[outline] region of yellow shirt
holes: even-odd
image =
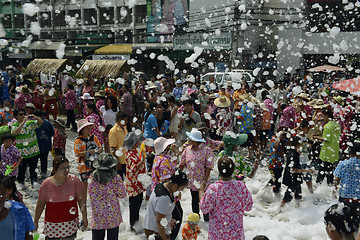
[[[128,132],[125,126],[124,128],[120,127],[118,124],[114,124],[116,125],[110,129],[109,136],[109,144],[110,148],[116,148],[116,151],[119,150],[123,151],[121,156],[116,156],[121,164],[126,164],[126,151],[123,147],[124,139]]]

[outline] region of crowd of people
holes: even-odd
[[[326,184],[335,187],[334,196],[338,195],[339,203],[328,210],[325,215],[326,228],[329,235],[351,235],[353,240],[359,225],[360,149],[358,125],[359,102],[357,97],[332,90],[330,86],[311,85],[311,78],[296,75],[288,82],[276,83],[268,78],[250,84],[244,80],[238,83],[227,82],[219,86],[211,76],[207,83],[201,83],[193,76],[175,79],[165,75],[149,78],[141,76],[136,80],[130,80],[126,73],[121,81],[105,78],[100,81],[92,79],[76,80],[62,72],[58,77],[60,85],[50,82],[23,80],[9,70],[7,92],[2,91],[2,108],[0,112],[1,155],[0,168],[0,229],[13,229],[6,233],[5,239],[31,239],[45,208],[43,233],[49,239],[75,239],[78,228],[91,229],[93,239],[104,239],[105,231],[108,239],[118,239],[120,225],[123,221],[119,199],[128,197],[129,209],[129,225],[132,232],[139,233],[136,223],[140,220],[140,208],[144,201],[144,193],[147,204],[143,225],[143,231],[148,239],[176,239],[180,233],[182,239],[197,239],[202,229],[198,226],[199,220],[209,221],[208,239],[245,239],[243,223],[244,212],[252,210],[252,197],[245,180],[254,177],[259,166],[268,168],[271,178],[264,185],[272,188],[273,193],[278,196],[284,192],[278,205],[282,207],[295,199],[295,207],[300,204],[302,197],[302,185],[304,181],[310,193],[314,193],[314,184],[321,184],[326,177]],[[38,199],[33,220],[22,202],[21,191],[27,188],[38,190]],[[181,200],[181,191],[186,188],[190,190],[192,213],[188,216],[185,226]],[[355,212],[347,224],[350,228],[334,222],[334,212],[341,215],[337,207],[347,213]],[[70,130],[77,134],[73,148],[76,160],[68,159],[70,150],[65,147]],[[70,164],[77,164],[78,173],[69,174]],[[91,220],[88,224],[87,203],[91,205]],[[49,159],[53,161],[51,175],[47,173]],[[212,170],[218,173],[217,179],[210,178]],[[255,239],[267,239],[264,235]],[[41,166],[37,172],[39,158]],[[27,167],[30,174],[26,175]]]

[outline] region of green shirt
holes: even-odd
[[[35,129],[36,129],[40,126],[38,122],[39,121],[32,120],[28,120],[24,125],[20,132],[20,133],[15,136],[16,140],[16,144],[15,145],[19,150],[20,151],[23,158],[30,158],[35,156],[39,154],[40,152],[38,144],[38,140],[37,138]],[[16,128],[21,124],[17,122],[11,125],[11,132],[13,133]]]
[[[324,127],[323,132],[323,138],[324,138],[326,142],[323,142],[321,149],[320,155],[319,157],[322,161],[332,163],[339,161],[339,149],[340,151],[339,142],[341,133],[341,129],[339,124],[333,121],[329,121]]]
[[[251,167],[245,160],[241,155],[236,152],[233,152],[232,156],[227,156],[234,159],[235,166],[234,169],[233,178],[237,179],[236,178],[236,176],[239,175],[246,177],[250,175],[252,171],[252,169]],[[225,151],[224,150],[219,153],[219,157],[226,156],[225,153]]]

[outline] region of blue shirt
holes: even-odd
[[[240,116],[244,118],[242,121],[238,120],[236,121],[239,122],[239,133],[251,133],[251,132],[253,129],[253,118],[254,112],[253,108],[249,107],[247,103],[243,103],[241,107],[240,114]]]
[[[150,138],[155,140],[158,136],[154,128],[158,127],[157,121],[155,116],[152,114],[150,114],[147,119],[145,123],[144,124],[144,138]]]
[[[360,199],[360,159],[356,158],[350,158],[350,159],[339,162],[339,163],[335,170],[334,175],[339,178],[340,178],[340,181],[339,196],[343,198],[353,198]]]
[[[14,224],[15,236],[14,240],[24,240],[26,235],[26,232],[28,232],[36,230],[35,227],[33,220],[28,210],[22,203],[13,201],[8,201],[11,203],[10,212],[12,216],[13,222]]]
[[[175,87],[172,92],[176,100],[180,100],[182,96],[183,87],[180,88],[176,87]]]
[[[7,217],[4,219],[0,221],[0,225],[1,239],[4,240],[13,240],[14,238],[14,222],[12,216],[13,215],[9,212]]]
[[[55,133],[54,129],[51,123],[47,120],[43,119],[44,123],[38,128],[35,130],[37,135],[40,152],[47,152],[51,151],[52,147],[51,138]]]

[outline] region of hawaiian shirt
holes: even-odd
[[[1,146],[1,159],[0,174],[4,176],[6,171],[6,167],[7,165],[12,166],[16,163],[21,156],[21,154],[19,150],[13,145],[9,145],[11,146],[7,149],[6,150],[4,144],[3,143]],[[18,174],[18,169],[15,169],[17,170],[11,172],[8,176],[17,176]]]
[[[231,108],[220,108],[216,116],[217,122],[217,129],[216,134],[221,137],[224,136],[227,131],[233,131],[232,117],[232,113],[230,109]]]
[[[236,90],[233,95],[232,98],[234,102],[234,109],[241,109],[242,100],[240,99],[240,95],[244,94],[246,92],[240,89],[238,90]]]
[[[137,173],[135,173],[135,170],[141,161],[141,157],[140,154],[137,149],[131,149],[127,151],[126,156],[126,173],[125,184],[127,192],[128,197],[133,197],[137,196],[143,192],[145,191],[145,189],[141,182],[138,179],[139,174],[145,174],[146,172],[145,164],[142,164],[142,165]]]
[[[263,109],[262,112],[262,123],[261,130],[270,130],[271,128],[271,114],[269,110]]]
[[[40,154],[40,150],[38,145],[38,141],[35,129],[36,129],[40,126],[38,122],[33,120],[28,120],[24,125],[19,134],[16,135],[16,145],[15,145],[20,151],[23,158],[30,158]],[[17,122],[16,122],[11,125],[11,132],[12,132],[21,124]]]
[[[165,180],[169,179],[171,176],[175,171],[176,166],[177,162],[172,159],[170,155],[166,154],[161,154],[163,155],[156,155],[155,159],[154,160],[152,169],[151,173],[152,179],[151,189],[153,190],[157,184],[162,182]]]
[[[126,112],[128,116],[132,116],[133,114],[132,96],[130,92],[128,91],[122,95],[120,102],[120,111]]]
[[[210,97],[206,94],[199,93],[198,96],[198,100],[199,98],[200,104],[201,112],[206,112],[207,107],[209,98]]]
[[[360,199],[360,191],[359,193],[360,185],[360,159],[358,158],[352,158],[342,161],[341,160],[335,170],[334,175],[339,178],[340,178],[339,191],[339,196],[343,198],[347,198]]]
[[[249,107],[247,103],[245,103],[241,105],[240,116],[244,118],[242,121],[238,120],[237,119],[238,129],[239,133],[251,133],[252,129],[253,131],[253,127],[254,109],[250,107]]]
[[[3,109],[1,110],[0,111],[0,125],[6,125],[11,122],[14,119],[13,112],[10,108],[10,111],[6,111]]]
[[[295,125],[295,123],[294,125],[295,119],[296,110],[291,104],[284,109],[280,119],[279,126],[279,128],[283,127],[284,128],[288,128],[293,129]]]
[[[71,89],[67,91],[64,96],[65,96],[65,108],[68,110],[72,110],[76,108],[76,94],[74,90]]]
[[[92,113],[86,117],[86,120],[91,123],[94,123],[95,125],[91,130],[91,135],[95,135],[98,139],[101,145],[103,145],[104,141],[104,134],[103,134],[105,130],[105,124],[104,120],[102,116],[95,113]],[[100,121],[101,119],[101,123]]]
[[[275,140],[276,142],[276,138],[275,136],[270,140],[269,145],[269,150],[270,156],[269,154],[268,168],[271,169],[278,168],[282,168],[284,161],[285,152],[285,148],[286,142],[283,141],[279,143],[279,145],[276,149],[274,146]]]
[[[17,108],[23,108],[25,107],[27,103],[31,103],[33,100],[32,96],[30,95],[32,94],[27,94],[19,93],[19,95],[17,99],[16,97],[15,103],[17,106]]]
[[[75,157],[79,158],[78,159],[78,170],[80,174],[83,173],[91,172],[93,169],[89,168],[85,165],[85,162],[84,157],[79,157],[78,154],[87,150],[86,147],[86,142],[79,138],[77,138],[74,143],[74,149]],[[93,141],[97,144],[98,148],[102,146],[101,145],[99,141],[95,135]],[[84,136],[80,136],[78,137],[82,137]]]
[[[229,157],[234,159],[235,166],[233,175],[236,180],[236,176],[238,175],[246,177],[250,175],[252,171],[252,169],[249,163],[247,163],[243,157],[238,153],[237,152],[233,152],[231,157],[230,155]],[[225,151],[223,151],[219,153],[219,158],[220,158],[225,155]]]
[[[181,100],[183,89],[183,87],[180,88],[176,87],[175,87],[172,92],[174,95],[176,100],[179,101]]]
[[[105,105],[105,99],[99,99],[96,103],[96,107],[99,113],[100,111],[101,113],[100,108]]]
[[[212,150],[204,144],[202,142],[195,150],[193,146],[189,146],[183,151],[180,163],[180,166],[185,166],[189,171],[188,177],[189,179],[188,188],[194,191],[199,191],[200,185],[205,179],[206,168],[213,168],[214,164],[214,158]],[[209,186],[210,182],[210,178],[209,176],[206,186]]]

